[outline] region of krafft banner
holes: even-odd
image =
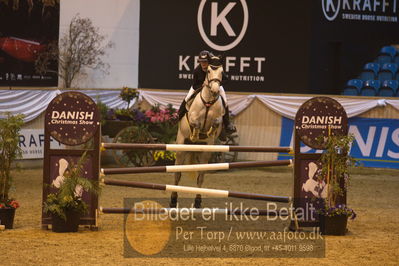
[[[355,138],[349,154],[359,160],[364,166],[369,167],[394,168],[399,168],[399,120],[395,119],[358,118],[351,118],[349,121],[349,134],[353,134]],[[293,146],[293,136],[294,120],[282,117],[282,124],[280,142],[280,146]],[[315,150],[307,146],[303,145],[301,147],[301,152],[306,153],[321,153],[323,150]],[[287,156],[280,154],[279,159],[287,159]]]
[[[60,14],[59,1],[48,1],[35,0],[31,1],[0,1],[0,86],[58,86],[57,65],[53,66],[52,73],[40,74],[35,71],[35,61],[40,53],[45,50],[48,44],[53,41],[58,41],[59,33],[59,20]]]
[[[380,44],[375,47],[376,51],[370,51],[374,56],[383,45],[395,44],[398,40],[397,35],[393,33],[399,30],[399,20],[398,22],[399,13],[397,0],[319,0],[317,1],[312,1],[312,12],[311,30],[312,42],[314,49],[318,48],[314,46],[321,43],[319,41],[338,42],[343,46],[356,45],[364,58],[368,58],[367,51],[364,50],[366,46]]]
[[[306,88],[307,51],[305,45],[308,32],[306,8],[309,4],[300,4],[290,0],[289,7],[286,2],[274,0],[263,1],[247,0],[147,0],[140,3],[140,49],[139,72],[139,87],[148,88],[189,89],[192,78],[192,73],[197,64],[197,56],[201,50],[207,50],[224,56],[224,70],[229,74],[230,82],[224,87],[228,91],[298,92],[298,88]],[[297,7],[305,12],[298,12]]]
[[[19,141],[18,145],[22,151],[22,159],[39,159],[43,158],[44,154],[44,129],[22,129],[19,133]],[[63,148],[63,145],[54,139],[50,138],[51,143],[50,144],[51,149],[59,149]]]
[[[354,21],[369,21],[385,23],[398,23],[397,0],[321,0],[321,5],[324,16],[326,20],[331,21],[339,20]]]
[[[308,73],[310,93],[340,94],[349,79],[353,79],[358,77],[366,63],[375,61],[382,47],[399,43],[399,35],[395,33],[399,31],[399,24],[398,19],[399,13],[397,0],[315,0],[309,1],[312,5],[311,28],[311,34],[309,50],[312,52],[309,58],[310,68],[309,75]]]

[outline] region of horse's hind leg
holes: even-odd
[[[177,206],[177,200],[178,196],[177,192],[172,192],[171,195],[170,208],[176,208]],[[178,165],[182,164],[184,160],[184,156],[183,152],[177,152],[176,155],[176,160],[175,164]],[[177,172],[174,174],[175,180],[174,185],[178,185],[180,181],[181,177],[181,172]]]

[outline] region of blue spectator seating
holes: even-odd
[[[381,84],[379,80],[368,80],[363,83],[363,87],[362,87],[360,95],[365,96],[375,96],[377,95],[380,88],[380,84]]]
[[[380,65],[377,63],[367,63],[364,67],[361,73],[359,78],[364,81],[369,80],[375,79],[377,76],[378,72],[380,68]]]
[[[393,63],[395,63],[399,65],[399,53],[397,53],[393,60]]]
[[[380,87],[378,95],[380,96],[393,97],[394,97],[398,91],[399,83],[397,80],[385,80],[382,84],[381,89]]]
[[[355,96],[360,94],[360,91],[363,85],[363,81],[360,79],[352,79],[348,81],[344,89],[343,94],[344,95],[350,95]]]
[[[396,50],[395,47],[391,46],[383,46],[380,51],[376,61],[380,64],[391,63],[396,54]]]
[[[363,96],[397,97],[399,97],[399,45],[390,45],[382,47],[379,51],[377,58],[372,62],[366,63],[357,79],[351,79],[347,81],[341,93],[342,95]]]
[[[378,80],[382,81],[386,80],[390,80],[394,79],[398,69],[398,65],[394,63],[386,63],[385,65],[384,63],[378,73]]]

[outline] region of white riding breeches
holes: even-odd
[[[191,86],[189,91],[186,97],[185,96],[185,101],[188,102],[188,101],[194,93],[195,91],[192,86]]]
[[[220,91],[220,95],[223,99],[226,106],[227,106],[227,99],[225,91],[223,87],[224,86],[220,86],[219,91]],[[186,97],[185,98],[186,103],[191,97],[194,93],[195,91],[192,86],[191,86],[189,91]]]

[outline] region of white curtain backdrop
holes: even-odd
[[[33,120],[46,110],[47,107],[53,98],[65,91],[55,90],[0,90],[0,118],[4,117],[5,113],[9,112],[14,115],[17,114],[25,114],[24,121],[28,122]],[[116,90],[80,90],[78,91],[84,93],[90,97],[96,102],[100,101],[104,103],[110,108],[126,108],[126,102],[123,102],[119,96],[120,91]]]
[[[281,115],[288,118],[293,119],[300,105],[312,97],[308,96],[284,96],[262,95],[254,94],[250,95],[238,94],[227,94],[228,103],[230,111],[235,115],[237,115],[250,105],[254,99],[258,99],[267,107]],[[378,106],[384,106],[388,104],[399,110],[399,100],[377,99],[357,99],[332,97],[335,99],[344,107],[349,117],[357,116],[365,112]],[[147,91],[140,90],[140,96],[151,104],[151,105],[158,104],[165,107],[170,102],[175,108],[179,107],[181,102],[186,95],[186,92],[169,92]]]
[[[4,113],[9,112],[14,115],[17,114],[24,114],[25,116],[24,121],[27,122],[33,120],[43,112],[44,112],[48,104],[59,92],[58,90],[54,91],[23,90],[0,90],[0,118],[4,117]]]
[[[9,112],[13,114],[25,114],[25,122],[31,121],[44,112],[51,100],[62,91],[59,90],[0,90],[0,117],[4,116],[4,113]],[[311,98],[303,96],[279,96],[251,94],[253,95],[237,94],[227,94],[228,103],[230,111],[236,116],[251,104],[253,100],[257,99],[270,109],[285,117],[292,119],[294,118],[297,110],[303,102]],[[370,99],[334,98],[343,105],[349,117],[357,116],[365,112],[378,106],[383,106],[390,105],[399,111],[399,100],[385,99]],[[177,110],[186,95],[186,91],[180,92],[139,90],[140,94],[139,101],[145,100],[152,105],[158,104],[164,107],[171,103]],[[94,99],[96,102],[100,101],[104,103],[110,108],[125,108],[126,104],[119,96],[120,90],[108,90],[101,89],[97,90],[78,90]]]

